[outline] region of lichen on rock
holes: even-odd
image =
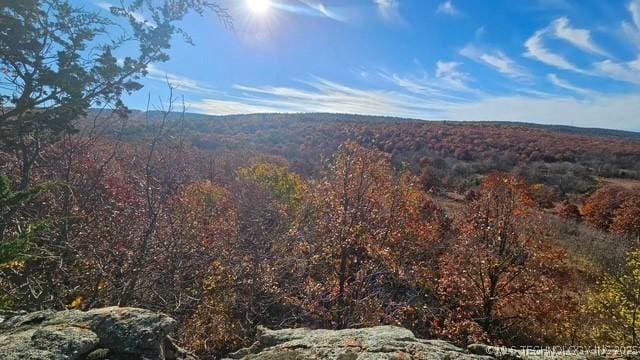
[[[53,311],[47,310],[24,314],[15,314],[3,316],[0,325],[0,360],[66,360],[99,359],[122,360],[136,359],[187,360],[195,358],[173,344],[167,336],[176,326],[176,321],[166,315],[136,308],[118,307],[108,307],[84,312],[79,310]]]
[[[272,330],[262,327],[258,328],[258,341],[249,348],[243,349],[228,356],[232,359],[255,360],[316,359],[355,360],[412,359],[438,360],[451,359],[466,359],[470,360],[491,359],[492,357],[472,354],[447,342],[438,340],[425,340],[416,338],[412,332],[404,328],[393,326],[379,326],[370,328],[335,330],[286,329],[280,330]]]

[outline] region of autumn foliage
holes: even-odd
[[[593,290],[584,283],[598,271],[578,265],[557,239],[549,238],[548,216],[559,215],[576,221],[582,216],[595,231],[613,236],[638,234],[638,197],[631,189],[603,188],[587,196],[580,210],[575,199],[559,204],[564,194],[552,185],[530,182],[511,173],[489,173],[450,187],[441,172],[457,172],[442,157],[422,155],[417,168],[388,142],[390,153],[365,138],[343,141],[332,151],[304,162],[288,153],[256,148],[213,151],[197,146],[185,120],[166,113],[162,119],[147,122],[141,131],[135,120],[129,139],[111,131],[128,125],[119,118],[94,124],[80,123],[81,133],[68,136],[47,148],[29,178],[47,190],[3,209],[5,234],[24,240],[26,256],[0,265],[1,298],[3,306],[30,310],[44,308],[89,308],[110,305],[140,306],[165,312],[180,320],[180,342],[204,358],[216,358],[253,342],[257,326],[280,327],[346,328],[389,324],[405,326],[424,338],[445,338],[462,345],[477,341],[499,344],[562,344],[582,339],[577,331],[580,316],[596,317],[594,307],[587,311],[581,293]],[[6,187],[11,193],[19,176],[19,160],[2,153]],[[299,146],[309,152],[317,135]],[[367,130],[363,124],[351,124],[358,132]]]
[[[637,238],[640,236],[640,187],[628,188],[623,188],[619,186],[605,186],[594,193],[587,198],[582,209],[583,216],[588,223],[598,229],[625,235],[633,236]]]
[[[484,180],[476,200],[469,204],[459,225],[459,236],[441,259],[442,275],[439,286],[439,294],[443,300],[452,303],[452,312],[441,325],[441,330],[447,336],[464,343],[482,341],[503,341],[509,343],[543,343],[559,339],[551,324],[558,320],[562,320],[563,312],[570,309],[572,298],[562,291],[561,286],[564,278],[570,276],[563,267],[564,253],[543,241],[539,222],[533,209],[534,201],[525,183],[515,177],[506,175],[494,175]]]

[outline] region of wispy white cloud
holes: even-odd
[[[208,99],[190,103],[191,108],[211,114],[223,114],[261,112],[322,112],[347,113],[416,117],[437,117],[438,109],[445,103],[405,93],[378,89],[360,89],[320,78],[315,78],[311,81],[301,82],[302,86],[292,87],[254,86],[235,85],[236,90],[241,91],[241,95],[228,99]]]
[[[246,101],[225,100],[219,99],[204,99],[197,101],[192,101],[187,103],[186,106],[191,112],[191,110],[207,114],[216,115],[250,114],[255,113],[289,112],[283,109],[273,107],[256,105]]]
[[[523,94],[529,97],[538,98],[554,98],[558,97],[558,94],[534,89],[535,88],[527,87],[515,87],[517,88],[513,88],[512,92],[515,93],[519,94]]]
[[[556,37],[566,41],[572,44],[578,48],[584,51],[604,56],[610,56],[596,44],[595,44],[591,36],[591,31],[584,29],[572,28],[569,22],[569,19],[565,17],[561,17],[553,22],[552,25],[553,33]]]
[[[595,64],[596,73],[599,75],[620,81],[632,83],[640,86],[640,57],[635,60],[628,62],[615,62],[609,59]]]
[[[453,89],[462,90],[466,91],[470,89],[467,84],[471,81],[471,77],[467,74],[459,70],[461,63],[457,62],[453,62],[437,61],[436,66],[436,77],[444,82],[444,84],[449,85]]]
[[[150,64],[147,68],[148,73],[147,78],[153,80],[163,82],[169,82],[175,89],[198,94],[210,94],[216,92],[216,91],[207,85],[199,81],[183,76],[161,70],[156,65]]]
[[[588,30],[572,28],[567,18],[563,17],[554,21],[547,27],[537,31],[524,43],[528,51],[525,55],[546,64],[562,70],[567,70],[583,74],[600,77],[640,85],[640,57],[632,61],[624,62],[612,60],[608,54],[594,43]],[[569,42],[573,45],[587,52],[608,57],[606,60],[593,63],[589,69],[581,69],[562,56],[551,51],[543,45],[546,37],[555,37]],[[628,9],[633,20],[632,24],[624,21],[623,25],[631,41],[637,40],[640,47],[640,0],[632,0],[629,4]],[[566,86],[560,86],[560,82],[551,80],[555,85],[573,90]]]
[[[416,94],[424,95],[428,94],[434,96],[440,96],[445,94],[441,90],[433,88],[432,82],[426,77],[405,76],[392,73],[388,73],[382,70],[378,75],[385,80],[404,90],[405,91]]]
[[[547,75],[548,80],[555,86],[581,94],[587,94],[591,93],[591,91],[583,88],[578,87],[574,85],[569,82],[558,77],[556,74],[552,73]]]
[[[585,72],[560,55],[557,54],[548,49],[544,44],[544,36],[549,32],[549,28],[536,31],[525,43],[527,51],[524,55],[546,64],[563,70],[567,70],[581,73]]]
[[[499,50],[483,50],[472,45],[468,45],[460,50],[459,54],[481,64],[488,66],[501,73],[512,78],[518,78],[522,79],[531,77],[526,69],[519,65],[512,59]]]
[[[640,29],[640,1],[638,0],[632,0],[629,4],[628,8],[632,16],[635,26]]]
[[[399,0],[373,0],[375,5],[376,5],[381,16],[385,21],[394,22],[404,22],[399,12],[400,2]]]
[[[323,2],[314,0],[299,0],[300,2],[320,15],[333,20],[341,22],[348,22],[348,18],[341,14],[339,14],[335,11],[327,6]],[[291,6],[287,6],[283,9],[295,9]]]
[[[455,16],[462,15],[462,13],[454,4],[452,0],[448,0],[440,4],[436,10],[436,14],[442,14],[446,15]]]
[[[633,0],[629,2],[628,8],[633,22],[623,21],[622,26],[622,32],[625,37],[632,43],[637,47],[640,48],[640,0]]]
[[[433,75],[423,69],[421,64],[417,64],[421,69],[420,74],[401,74],[393,73],[383,70],[378,72],[379,78],[394,85],[403,91],[432,99],[451,101],[459,101],[472,96],[480,96],[482,92],[469,86],[473,79],[470,75],[464,72],[459,69],[461,63],[457,62],[437,61]]]

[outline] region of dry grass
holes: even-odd
[[[615,185],[620,186],[626,189],[631,189],[636,187],[640,187],[640,180],[636,179],[613,178],[608,178],[598,177],[597,180],[602,186],[607,185]]]

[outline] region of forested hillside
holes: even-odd
[[[599,177],[640,179],[640,140],[637,133],[617,131],[519,124],[438,122],[391,118],[332,114],[283,114],[212,117],[186,113],[183,131],[195,148],[207,151],[256,152],[285,158],[296,172],[306,175],[317,175],[322,159],[329,157],[343,141],[352,140],[364,146],[371,147],[392,155],[392,161],[397,169],[409,169],[417,175],[424,173],[425,186],[463,192],[478,184],[480,177],[495,171],[509,172],[522,177],[531,183],[541,183],[549,186],[560,197],[593,191],[597,186]],[[139,113],[129,124],[140,133],[159,115],[151,113],[148,117]],[[136,135],[129,133],[128,137],[134,140]]]

